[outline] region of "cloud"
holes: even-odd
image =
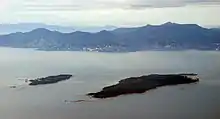
[[[73,11],[77,10],[82,9],[81,6],[75,5],[61,4],[63,5],[42,5],[44,4],[40,5],[36,5],[32,4],[34,5],[29,4],[31,5],[26,5],[25,8],[25,10],[32,11]]]
[[[21,11],[66,11],[87,10],[108,9],[134,9],[157,8],[180,7],[190,5],[195,5],[199,4],[206,5],[213,5],[220,4],[220,0],[15,0],[0,0],[1,1],[0,8],[0,12],[8,11],[12,11],[16,12]]]
[[[129,7],[129,8],[133,9],[137,9],[150,8],[148,7],[153,8],[174,7],[180,7],[190,5],[213,5],[220,4],[220,0],[130,0],[131,1],[127,4]]]
[[[26,10],[41,11],[67,11],[82,10],[101,9],[137,9],[154,8],[173,7],[180,7],[190,5],[196,5],[200,4],[205,5],[213,5],[220,4],[220,0],[46,0],[34,0],[36,1],[30,0],[23,0],[25,1],[25,5],[24,6]]]
[[[101,25],[132,26],[150,24],[160,24],[169,21],[181,23],[195,23],[202,24],[215,25],[220,23],[220,16],[216,15],[220,9],[220,0],[1,0],[0,9],[0,22],[3,23],[35,22],[45,23],[49,24],[68,25]],[[205,7],[202,6],[205,5]]]

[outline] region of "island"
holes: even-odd
[[[172,85],[185,84],[194,83],[199,81],[199,79],[196,74],[191,73],[189,74],[185,73],[187,74],[161,74],[163,75],[157,74],[153,74],[144,76],[136,77],[132,77],[121,80],[117,83],[117,84],[105,87],[100,91],[95,93],[88,93],[87,95],[92,97],[95,98],[106,98],[115,97],[121,95],[139,93],[143,93],[149,90],[154,89],[158,87]]]
[[[32,86],[37,85],[49,84],[56,83],[61,81],[70,79],[72,76],[73,75],[67,74],[60,74],[62,75],[50,76],[42,78],[38,78],[33,80],[29,80],[30,83],[28,84]]]

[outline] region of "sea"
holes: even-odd
[[[0,119],[220,119],[220,52],[216,51],[198,51],[194,50],[178,51],[147,51],[120,53],[87,52],[75,51],[41,51],[34,49],[8,48],[1,47],[0,52]],[[173,73],[197,73],[200,79],[199,83],[170,86],[166,86],[155,89],[142,94],[125,95],[106,99],[93,99],[85,95],[91,92],[100,91],[103,87],[117,83],[120,80],[125,78],[153,74],[171,74]],[[71,79],[54,84],[34,86],[29,86],[24,79],[32,79],[61,74],[71,74],[74,76]]]

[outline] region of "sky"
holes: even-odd
[[[0,23],[4,24],[23,23],[41,23],[58,25],[69,26],[103,26],[107,25],[120,26],[139,26],[149,24],[161,24],[169,21],[179,23],[189,23],[198,24],[204,26],[220,26],[220,0],[0,0]]]

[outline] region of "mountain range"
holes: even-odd
[[[73,32],[69,33],[64,33],[54,30],[50,30],[43,28],[38,28],[28,32],[18,32],[5,35],[0,35],[0,46],[8,47],[23,48],[36,48],[40,50],[60,50],[83,51],[88,51],[111,52],[128,52],[148,50],[186,50],[190,49],[201,50],[220,50],[220,29],[216,28],[204,28],[196,24],[180,24],[168,22],[164,24],[158,25],[148,25],[140,27],[128,28],[119,28],[112,30],[103,30],[95,33],[78,31]]]
[[[0,33],[1,35],[13,33],[18,32],[28,32],[38,28],[43,28],[53,31],[57,31],[61,32],[66,33],[74,32],[75,30],[74,28],[65,26],[51,25],[44,24],[40,23],[20,23],[16,24],[0,24]]]
[[[93,33],[98,32],[104,30],[113,30],[117,28],[118,27],[108,25],[106,26],[89,26],[85,27],[81,26],[63,26],[55,25],[51,25],[40,23],[19,23],[17,24],[0,24],[0,33],[1,35],[13,33],[18,32],[28,32],[34,30],[34,29],[43,28],[53,31],[58,31],[64,33],[70,33],[76,31],[90,32]]]

